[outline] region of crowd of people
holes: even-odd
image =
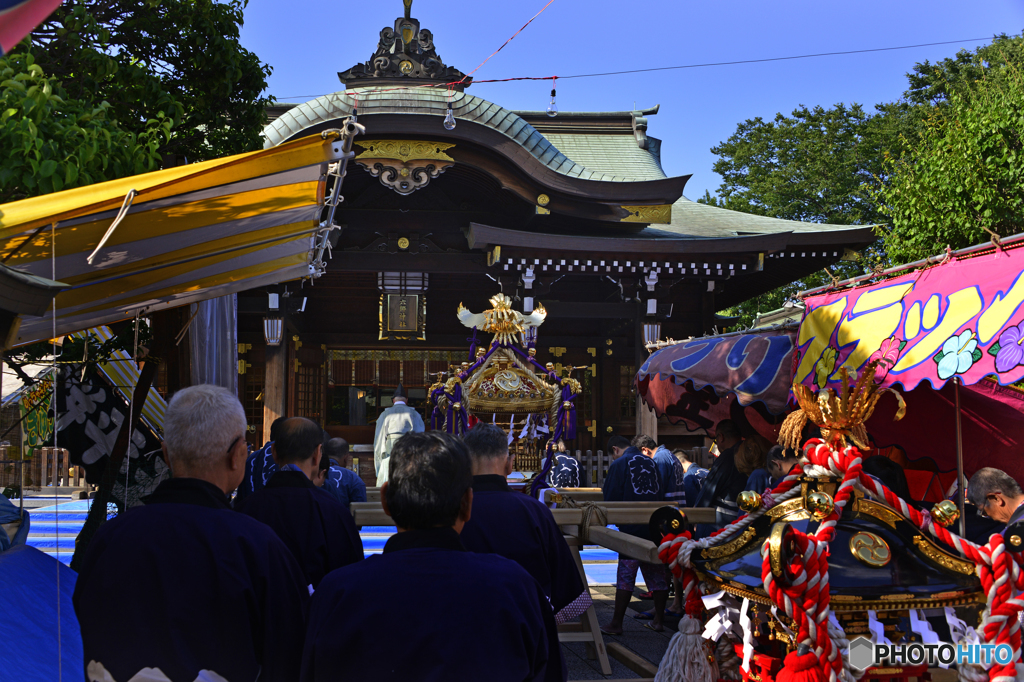
[[[557,623],[575,619],[591,605],[589,591],[549,509],[537,500],[511,490],[505,480],[515,466],[506,435],[498,426],[479,424],[462,438],[410,428],[389,442],[380,463],[386,466],[380,503],[397,528],[380,553],[366,557],[347,501],[365,500],[365,488],[346,481],[345,444],[327,438],[318,426],[305,418],[280,419],[271,426],[272,442],[250,455],[245,444],[246,419],[237,397],[225,389],[205,384],[180,390],[171,400],[165,418],[164,456],[173,474],[137,507],[103,524],[90,543],[74,591],[88,680],[122,682],[142,674],[150,680],[474,680],[484,673],[493,680],[565,680],[567,672],[558,641]],[[122,599],[127,608],[111,608]]]
[[[88,547],[74,590],[74,606],[81,628],[87,679],[108,682],[146,680],[454,680],[488,678],[497,681],[566,680],[556,624],[575,619],[591,606],[591,595],[548,507],[532,497],[512,491],[507,481],[515,466],[505,431],[481,422],[461,438],[411,427],[389,441],[377,466],[382,507],[397,528],[380,553],[366,556],[348,504],[366,498],[365,487],[346,466],[347,444],[329,437],[311,420],[295,417],[274,422],[269,445],[250,454],[245,443],[246,418],[237,397],[223,388],[203,384],[181,390],[171,399],[165,418],[163,451],[172,475],[138,506],[102,525]],[[717,459],[708,471],[645,435],[608,440],[612,457],[603,490],[605,501],[664,501],[670,504],[715,508],[721,524],[738,517],[737,495],[744,490],[764,491],[777,485],[799,462],[799,456],[752,434],[745,439],[732,421],[716,424]],[[968,537],[980,540],[1024,518],[1024,492],[1006,473],[986,467],[971,477]],[[619,635],[640,572],[655,606],[639,616],[654,631],[683,612],[677,583],[674,603],[668,604],[671,575],[666,566],[619,557],[613,617],[601,630]],[[866,458],[863,469],[910,502],[903,469],[884,458]],[[650,540],[647,524],[619,526],[626,533]]]

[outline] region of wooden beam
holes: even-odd
[[[658,670],[658,666],[652,663],[635,652],[627,648],[619,642],[608,642],[607,647],[608,653],[614,658],[631,670],[647,678],[654,678],[657,674]]]
[[[591,526],[589,530],[589,544],[596,544],[630,558],[652,563],[661,563],[656,546],[653,542],[636,537],[616,530],[612,530],[601,526]],[[581,533],[577,527],[562,528],[570,537],[579,538]]]
[[[403,253],[393,254],[377,252],[353,252],[335,250],[327,268],[331,272],[347,271],[359,272],[404,271],[434,273],[482,273],[487,271],[486,253]]]

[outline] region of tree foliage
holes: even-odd
[[[872,224],[880,218],[869,188],[882,169],[880,149],[885,129],[859,105],[838,104],[831,108],[799,106],[789,117],[780,113],[768,123],[759,117],[742,122],[730,138],[710,150],[719,157],[712,169],[724,178],[713,203],[708,195],[703,201],[737,210],[791,220],[845,224]]]
[[[0,60],[0,162],[0,203],[90,184],[102,180],[156,170],[160,160],[159,149],[170,137],[171,120],[163,115],[146,122],[138,133],[122,129],[109,115],[110,106],[105,101],[95,105],[68,97],[61,84],[45,74],[30,54],[11,54]]]
[[[944,244],[956,249],[982,242],[990,235],[1004,237],[1024,230],[1024,65],[1023,61],[1006,62],[975,80],[958,82],[948,92],[946,106],[933,107],[916,144],[899,156],[890,155],[887,162],[890,172],[889,182],[878,192],[885,213],[891,218],[892,228],[882,231],[886,251],[894,262],[909,262],[934,255]]]
[[[66,0],[32,35],[32,53],[43,70],[62,82],[69,96],[82,101],[110,103],[110,115],[124,129],[141,135],[151,120],[169,116],[174,124],[174,135],[160,147],[161,154],[176,154],[193,162],[262,148],[260,134],[266,121],[265,109],[272,99],[261,96],[272,69],[239,44],[239,28],[243,22],[244,0]]]
[[[770,122],[757,117],[739,124],[733,136],[710,150],[720,157],[713,167],[724,179],[714,196],[709,193],[697,201],[752,214],[811,222],[876,225],[883,240],[868,250],[859,261],[835,264],[830,273],[820,272],[761,295],[726,311],[749,325],[758,313],[778,308],[797,291],[828,283],[832,275],[842,278],[860,274],[870,268],[915,260],[941,250],[938,244],[959,248],[985,240],[987,229],[1003,236],[1017,230],[1013,217],[1022,215],[1021,102],[1024,37],[1002,35],[973,51],[963,50],[939,63],[919,62],[908,76],[908,88],[900,101],[880,104],[869,114],[859,105],[837,105],[830,108],[800,106],[787,116],[780,113]]]

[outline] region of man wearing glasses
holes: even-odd
[[[1007,525],[1016,523],[1024,518],[1024,492],[1016,481],[1002,470],[986,467],[977,471],[971,478],[968,485],[968,496],[971,502],[977,506],[979,515]]]

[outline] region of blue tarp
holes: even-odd
[[[30,516],[28,510],[21,510],[5,497],[0,494],[0,525],[14,523],[21,517],[22,523],[12,538],[8,536],[6,530],[0,527],[0,552],[7,550],[13,545],[25,545],[28,536],[30,525]]]
[[[21,545],[0,553],[0,607],[5,616],[4,640],[0,650],[0,674],[3,678],[23,682],[84,682],[83,652],[80,632],[72,601],[77,574],[54,558],[33,547]]]

